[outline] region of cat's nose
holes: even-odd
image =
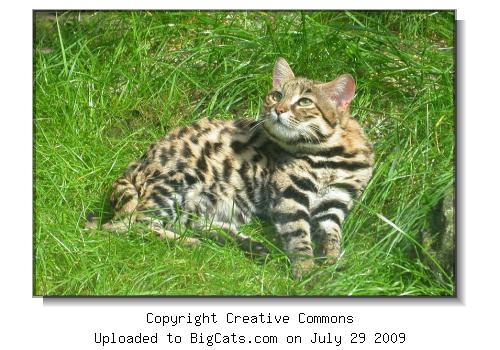
[[[277,114],[279,115],[285,112],[286,111],[284,107],[282,106],[276,106],[275,109]]]

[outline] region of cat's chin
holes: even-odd
[[[291,143],[300,138],[300,134],[297,130],[286,125],[277,120],[268,119],[264,123],[264,128],[267,133],[273,138],[279,141],[287,143]]]

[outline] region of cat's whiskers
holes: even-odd
[[[308,129],[306,131],[307,136],[308,135],[312,137],[310,138],[314,138],[317,143],[320,144],[322,143],[320,139],[317,134],[316,134],[312,132]]]
[[[252,133],[254,131],[263,124],[266,120],[264,119],[260,120],[254,125],[254,126],[249,129],[249,132]]]
[[[294,129],[299,130],[302,132],[302,137],[305,138],[308,143],[316,143],[315,140],[318,143],[321,143],[320,138],[319,140],[318,136],[311,132],[308,128],[304,128],[304,127],[303,123],[299,121],[294,118],[289,118],[288,121],[290,125],[289,126]]]

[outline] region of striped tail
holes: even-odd
[[[114,212],[114,215],[112,221],[103,225],[103,229],[110,229],[114,231],[125,231],[128,229],[128,225],[124,225],[125,220],[129,224],[135,221],[136,211],[139,201],[139,195],[134,185],[125,177],[120,177],[113,185],[113,191],[110,197],[110,202]],[[100,220],[92,213],[87,216],[87,220],[84,226],[89,229],[93,229],[97,228]]]

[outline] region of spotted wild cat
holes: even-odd
[[[139,160],[130,164],[123,175],[114,183],[111,201],[114,211],[113,219],[103,225],[104,229],[120,232],[127,231],[130,223],[137,221],[147,222],[151,230],[163,238],[181,240],[190,245],[200,244],[195,237],[183,237],[173,231],[172,222],[189,225],[222,242],[228,234],[245,249],[257,254],[266,254],[266,247],[241,233],[238,228],[255,216],[267,218],[271,220],[291,259],[294,276],[300,277],[314,266],[313,240],[328,261],[335,262],[340,252],[341,226],[353,204],[353,199],[361,194],[371,177],[374,158],[373,149],[357,121],[352,118],[348,108],[355,92],[355,84],[351,75],[345,74],[328,83],[322,83],[303,78],[296,78],[286,60],[279,58],[273,70],[273,87],[265,98],[263,114],[260,120],[216,120],[202,119],[192,125],[178,128],[152,145]],[[96,227],[98,220],[90,217],[87,227]]]

